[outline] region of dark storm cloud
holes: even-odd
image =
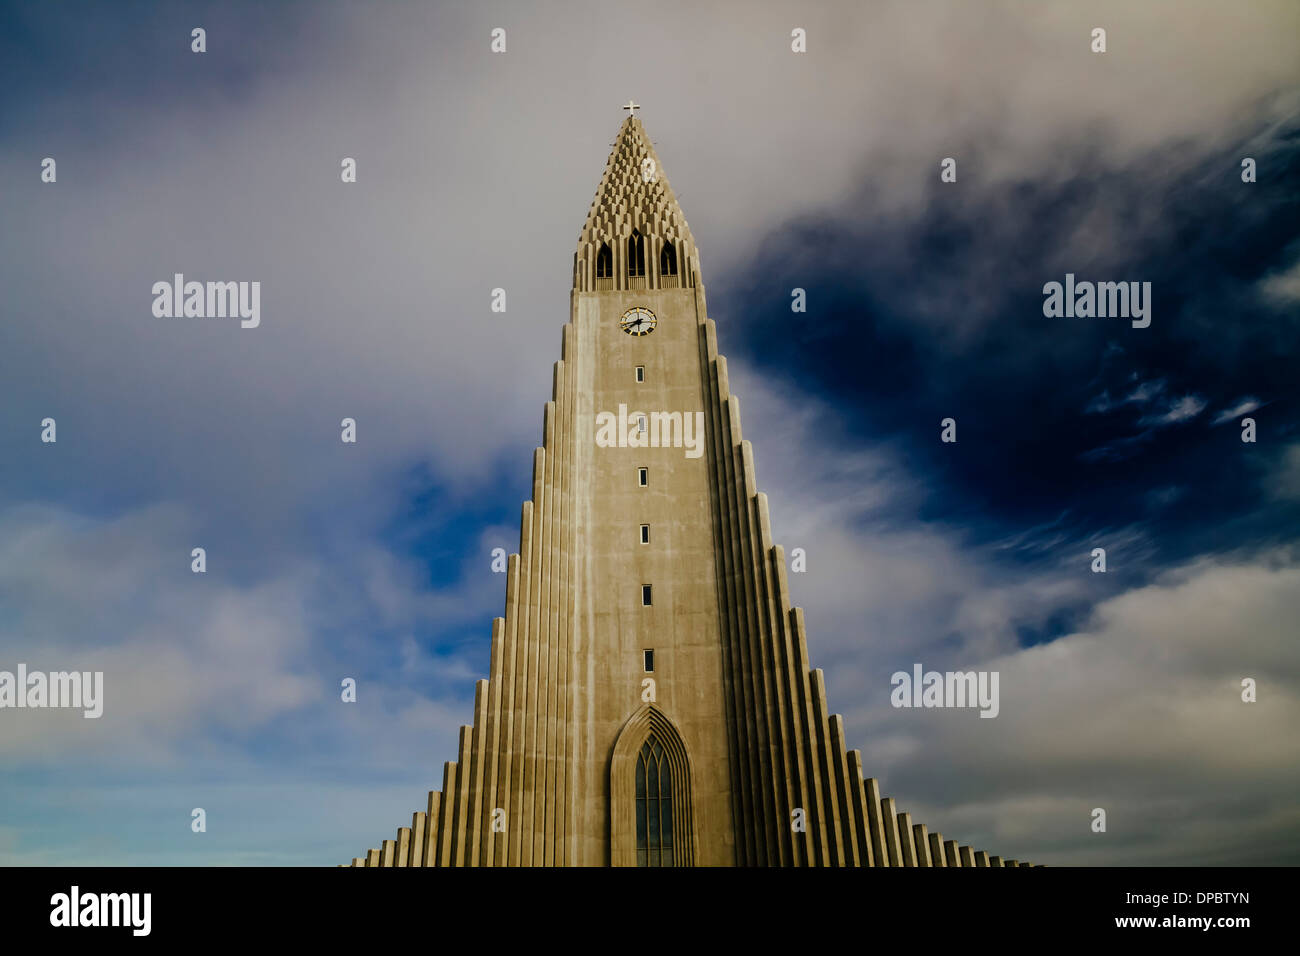
[[[1065,515],[1076,534],[1144,522],[1167,562],[1214,547],[1230,523],[1238,546],[1262,545],[1296,533],[1300,515],[1293,507],[1262,501],[1260,493],[1295,435],[1300,299],[1260,294],[1269,277],[1289,271],[1300,254],[1300,141],[1294,124],[1264,143],[1225,149],[1185,168],[1159,151],[1117,170],[1086,157],[1069,180],[943,184],[934,170],[927,204],[916,216],[878,216],[876,198],[867,186],[832,218],[793,222],[768,238],[753,264],[722,292],[723,310],[744,318],[744,332],[729,339],[730,350],[791,379],[841,410],[859,437],[898,442],[929,492],[924,516],[963,524],[979,539]],[[1063,282],[1067,272],[1081,281],[1150,281],[1153,302],[1150,328],[1133,328],[1125,318],[1045,318],[1043,283]],[[1232,414],[1255,408],[1260,442],[1244,445]],[[1243,155],[1253,155],[1266,174],[1254,185],[1240,181]],[[940,420],[950,416],[958,421],[958,445],[940,444]],[[808,314],[790,312],[790,289],[807,289]]]

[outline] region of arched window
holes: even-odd
[[[675,247],[672,242],[665,242],[662,249],[660,260],[660,274],[664,276],[675,276],[677,273],[677,259]]]
[[[645,276],[644,240],[639,231],[633,230],[628,240],[628,273],[630,277]]]
[[[596,261],[596,278],[611,278],[613,274],[612,257],[612,252],[608,244],[602,242],[597,254]]]
[[[642,867],[675,866],[673,838],[672,771],[667,755],[655,735],[651,733],[638,754],[636,768],[636,809],[637,865]]]

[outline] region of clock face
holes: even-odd
[[[657,320],[653,312],[643,307],[637,307],[627,311],[620,320],[620,327],[629,335],[643,336],[653,331],[657,324]]]

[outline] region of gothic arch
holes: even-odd
[[[677,866],[694,866],[696,846],[692,802],[692,772],[691,761],[683,739],[668,716],[654,704],[646,704],[628,719],[615,742],[610,765],[610,832],[611,865],[636,867],[637,863],[635,789],[636,760],[643,745],[652,734],[665,750],[672,772],[673,838]]]
[[[661,276],[674,276],[678,275],[676,250],[672,240],[666,240],[663,245],[660,258],[660,272]]]
[[[643,236],[638,229],[633,229],[628,239],[627,245],[628,253],[628,277],[644,277],[646,273],[645,244]]]

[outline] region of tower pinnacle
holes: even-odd
[[[574,288],[579,291],[628,288],[627,268],[620,268],[621,251],[635,234],[644,243],[647,267],[640,287],[653,289],[665,287],[688,288],[698,285],[699,265],[694,240],[653,145],[634,111],[641,107],[632,100],[622,108],[629,112],[621,125],[581,233],[575,258]],[[664,282],[664,269],[656,267],[666,246],[675,269],[671,283]],[[608,274],[604,262],[613,263]]]

